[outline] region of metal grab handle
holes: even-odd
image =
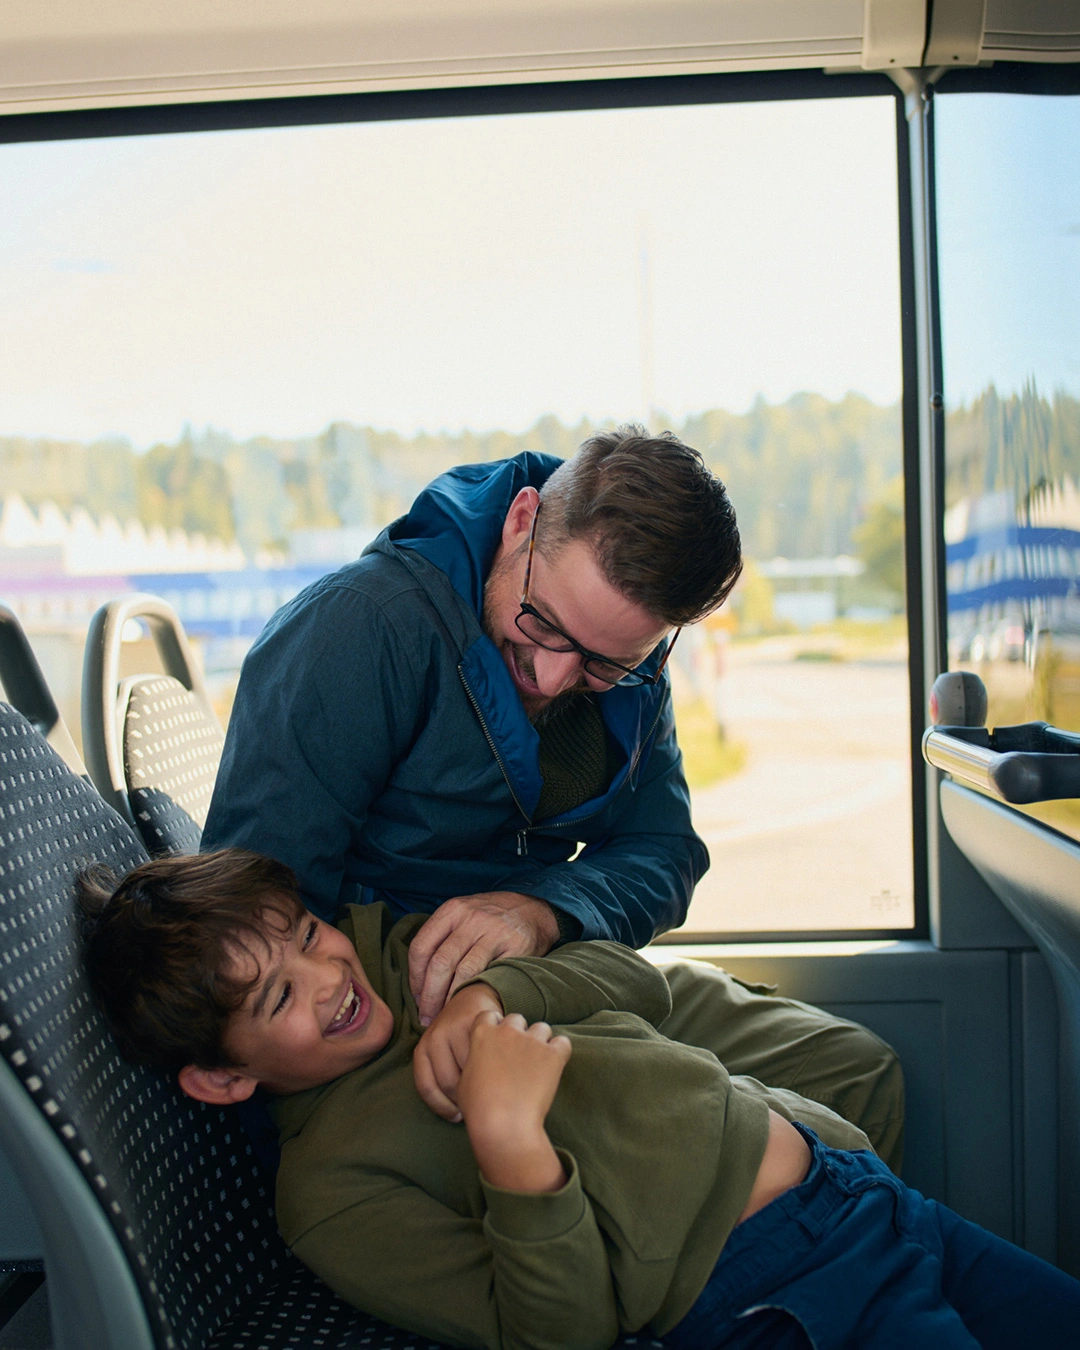
[[[931,764],[1009,804],[1021,805],[1050,800],[1080,798],[1080,737],[1038,722],[990,730],[980,727],[931,727],[925,732],[922,744],[924,758]]]
[[[10,704],[28,720],[77,775],[85,776],[86,769],[52,695],[44,675],[18,618],[8,606],[0,603],[0,682]]]
[[[90,777],[102,796],[130,822],[134,823],[129,801],[119,732],[116,725],[121,643],[124,626],[131,619],[145,619],[166,673],[176,679],[200,701],[213,719],[217,718],[180,620],[173,607],[161,598],[147,593],[134,593],[108,602],[95,613],[88,631],[83,668],[82,717],[84,750]]]

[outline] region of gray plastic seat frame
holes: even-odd
[[[54,1350],[154,1350],[154,1340],[131,1270],[115,1235],[83,1177],[6,1062],[0,1059],[0,1146],[16,1168],[22,1186],[33,1208],[43,1239]]]
[[[146,593],[133,593],[110,601],[96,612],[89,627],[84,658],[82,692],[82,729],[86,764],[91,780],[104,798],[129,824],[137,825],[129,797],[125,772],[122,739],[124,709],[119,702],[121,650],[125,625],[132,619],[146,621],[166,674],[176,679],[201,703],[210,718],[217,718],[181,621],[173,608],[162,598]]]
[[[43,673],[19,619],[7,605],[0,603],[0,681],[7,699],[47,741],[75,773],[85,777],[87,771],[66,724],[61,716]]]

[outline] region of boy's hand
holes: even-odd
[[[554,1036],[548,1023],[538,1022],[529,1027],[518,1013],[502,1018],[484,1011],[473,1022],[469,1054],[457,1087],[457,1098],[480,1171],[487,1182],[506,1189],[529,1192],[554,1191],[566,1184],[566,1175],[543,1127],[572,1048],[566,1036]]]
[[[457,987],[482,972],[498,957],[545,955],[559,938],[558,925],[552,908],[544,901],[528,895],[501,891],[452,898],[441,904],[412,939],[409,951],[409,979],[422,1024],[426,1025],[438,1014]]]
[[[423,1034],[414,1052],[414,1079],[419,1095],[432,1111],[446,1120],[457,1122],[463,1118],[456,1101],[456,1092],[461,1074],[469,1055],[471,1034],[474,1022],[481,1012],[490,1012],[500,1019],[504,1011],[499,997],[490,986],[478,984],[459,991],[452,997]]]

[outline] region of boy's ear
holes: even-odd
[[[234,1104],[249,1099],[258,1085],[258,1080],[251,1076],[227,1068],[205,1069],[189,1063],[179,1071],[178,1082],[183,1092],[191,1098],[207,1103],[221,1106]]]

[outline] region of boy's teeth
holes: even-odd
[[[354,1010],[356,1002],[356,995],[354,990],[350,986],[350,990],[338,1013],[334,1018],[331,1024],[332,1027],[337,1026],[347,1020]]]

